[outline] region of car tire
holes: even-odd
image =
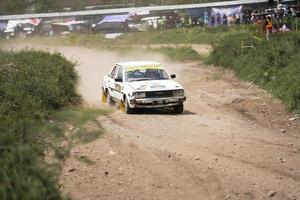
[[[181,114],[179,113],[183,113],[184,109],[184,108],[183,104],[181,104],[173,107],[174,111],[174,113]]]
[[[107,91],[106,96],[107,100],[107,104],[110,106],[116,105],[115,104],[115,103],[112,99],[110,95],[109,91]]]
[[[127,98],[125,98],[124,102],[125,110],[126,114],[131,114],[135,113],[135,109],[134,108],[130,108]]]

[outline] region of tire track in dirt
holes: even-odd
[[[278,169],[252,162],[242,159],[229,155],[224,154],[216,151],[206,146],[197,145],[197,148],[202,150],[201,151],[211,155],[214,155],[228,159],[231,161],[240,163],[241,164],[249,165],[252,167],[270,172],[274,173],[276,175],[285,176],[283,177],[289,178],[295,181],[300,181],[300,176],[283,171]],[[120,127],[125,129],[129,129],[132,133],[137,131],[139,135],[148,134],[146,133],[145,133],[143,128],[130,128],[130,126],[127,126],[123,123],[115,119],[111,116],[106,116],[107,120],[112,121],[109,123],[114,124],[120,126]],[[275,146],[286,147],[290,149],[290,147],[283,145],[274,144],[269,142],[259,140],[247,139],[246,139],[245,143],[249,143],[251,140],[250,144],[256,143],[259,142],[262,144],[266,144]],[[174,140],[174,138],[170,137],[164,139],[168,140]],[[122,134],[117,134],[120,135],[122,138]],[[155,147],[158,148],[160,147]]]
[[[258,173],[263,174],[268,177],[271,176],[276,178],[277,176],[284,177],[286,184],[289,180],[295,183],[294,181],[298,182],[295,177],[288,173],[288,174],[282,171],[271,168],[267,166],[262,166],[245,160],[239,159],[229,155],[219,153],[207,147],[199,145],[197,145],[189,151],[189,148],[181,150],[160,148],[161,143],[166,143],[167,140],[171,143],[177,139],[167,137],[163,136],[163,137],[155,137],[160,139],[164,138],[166,141],[158,142],[157,146],[152,143],[148,145],[140,141],[143,136],[147,142],[150,138],[154,138],[154,136],[147,136],[148,132],[142,132],[143,129],[131,129],[119,123],[116,119],[110,120],[111,116],[106,120],[110,121],[108,127],[106,123],[106,122],[102,120],[105,126],[110,133],[118,135],[123,138],[134,143],[145,147],[145,146],[151,149],[160,149],[163,151],[175,152],[177,155],[182,153],[182,156],[188,160],[194,160],[195,156],[198,155],[200,160],[205,163],[207,161],[201,157],[205,158],[212,157],[218,158],[219,165],[223,157],[225,160],[225,164],[222,166],[218,166],[212,165],[214,167],[221,168],[219,176],[224,176],[222,170],[225,169],[229,162],[231,166],[238,166],[239,168],[245,168],[244,170],[249,170],[254,171],[254,174]],[[113,127],[118,125],[120,130],[129,129],[126,134],[115,132],[117,131],[112,131],[109,127]],[[196,147],[198,154],[194,154]],[[258,183],[257,179],[256,181],[251,181],[254,183]],[[246,167],[242,167],[241,164],[244,166]],[[243,171],[242,169],[239,171]]]

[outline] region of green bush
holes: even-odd
[[[227,34],[219,44],[215,46],[214,50],[208,59],[208,63],[212,63],[233,69],[241,78],[255,83],[270,91],[272,94],[281,99],[286,103],[289,110],[300,110],[300,32],[293,32],[282,35],[273,36],[270,41],[258,37],[253,34],[244,32],[235,32]]]
[[[4,200],[14,199],[33,200],[45,200],[43,199],[53,200],[62,199],[56,174],[47,166],[41,158],[42,151],[38,145],[38,137],[32,128],[36,126],[36,122],[29,120],[14,120],[7,121],[1,121],[0,132],[0,197]]]
[[[77,96],[76,91],[76,85],[77,75],[74,66],[75,64],[68,61],[58,53],[51,54],[47,52],[29,50],[24,50],[19,52],[0,52],[0,116],[13,115],[20,115],[24,116],[41,115],[45,114],[48,110],[57,109],[66,105],[75,100]]]
[[[8,52],[0,51],[0,199],[7,200],[11,199],[36,200],[58,200],[63,198],[60,191],[57,178],[57,174],[50,164],[45,162],[43,159],[48,143],[47,138],[62,138],[61,131],[50,131],[50,125],[46,126],[46,117],[61,108],[78,101],[79,97],[76,93],[76,89],[77,75],[74,68],[75,63],[70,62],[58,53],[51,54],[47,52],[28,50],[23,50],[19,52]]]

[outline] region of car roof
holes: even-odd
[[[161,65],[160,63],[151,61],[132,61],[128,62],[122,62],[115,64],[118,65],[125,67],[136,67],[140,66],[155,65]]]

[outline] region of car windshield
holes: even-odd
[[[130,82],[132,81],[136,81],[153,80],[165,80],[170,79],[169,75],[167,73],[164,69],[135,69],[137,70],[127,71],[126,74],[126,81]]]

